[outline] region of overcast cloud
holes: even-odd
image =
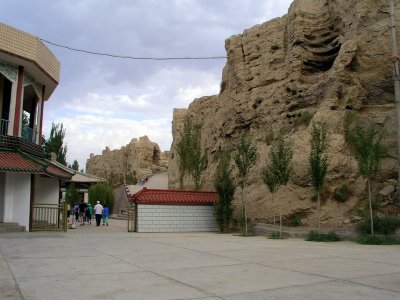
[[[45,136],[50,131],[51,123],[63,123],[66,130],[66,142],[68,146],[67,160],[70,164],[76,158],[83,169],[90,153],[99,154],[107,145],[111,149],[116,149],[129,143],[131,139],[146,135],[153,141],[158,143],[162,150],[169,150],[172,141],[171,126],[173,108],[186,108],[194,98],[218,93],[222,70],[226,60],[200,61],[133,61],[85,54],[47,45],[61,62],[61,82],[45,106],[44,123]],[[54,43],[92,51],[139,57],[184,57],[225,56],[224,43],[225,39],[255,25],[287,13],[291,0],[85,0],[1,0],[0,5],[0,21]]]

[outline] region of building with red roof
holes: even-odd
[[[217,231],[217,226],[215,221],[213,204],[219,198],[215,192],[176,190],[165,190],[144,188],[135,194],[129,196],[130,200],[135,208],[135,226],[137,232],[184,232]]]
[[[17,223],[28,230],[32,229],[33,208],[34,204],[58,204],[60,197],[60,181],[67,180],[73,176],[70,172],[45,159],[41,144],[44,104],[49,98],[59,83],[60,63],[47,47],[36,37],[7,25],[0,23],[0,223]]]

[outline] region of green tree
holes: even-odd
[[[201,147],[201,128],[198,126],[194,126],[193,129],[191,143],[190,151],[191,157],[189,166],[190,166],[189,172],[192,177],[195,184],[195,190],[199,190],[201,186],[201,176],[204,169],[206,159],[205,158],[205,154],[203,154]]]
[[[77,160],[74,160],[73,164],[71,165],[70,163],[68,166],[69,168],[75,170],[75,171],[79,171],[79,164]]]
[[[269,157],[270,163],[267,167],[263,168],[261,172],[262,177],[265,184],[268,188],[271,193],[272,197],[272,203],[274,203],[274,195],[278,190],[280,185],[287,185],[291,175],[292,169],[291,161],[293,156],[293,152],[290,146],[285,142],[283,138],[282,132],[277,142],[272,147],[269,153]],[[282,217],[280,205],[278,205],[279,215],[279,220],[280,224],[279,235],[281,238],[282,226]],[[275,212],[274,214],[274,226],[275,224]]]
[[[200,126],[193,124],[190,119],[186,118],[185,121],[182,133],[181,132],[180,140],[177,145],[177,152],[179,156],[180,187],[183,188],[183,180],[186,173],[193,178],[195,184],[195,188],[198,189],[200,188],[200,183],[201,175],[203,171],[205,162],[205,156],[202,152],[201,147],[201,130]]]
[[[93,208],[96,203],[96,201],[100,201],[100,202],[103,206],[106,205],[109,207],[111,213],[113,209],[115,196],[114,197],[114,192],[112,186],[109,184],[104,182],[100,182],[90,187],[88,193],[89,191],[89,202],[92,204]]]
[[[362,124],[358,123],[350,133],[350,141],[354,151],[360,173],[363,177],[367,179],[368,195],[370,215],[371,235],[374,235],[374,226],[371,193],[371,180],[376,174],[379,168],[380,160],[386,152],[386,145],[384,141],[384,133],[382,130],[378,130],[375,126],[371,125],[367,126],[363,126]]]
[[[248,229],[247,214],[246,205],[244,197],[244,190],[248,183],[248,176],[251,169],[255,164],[258,160],[258,153],[256,147],[252,145],[251,141],[247,140],[242,136],[237,147],[237,150],[234,156],[234,159],[237,170],[237,175],[238,183],[241,189],[242,214],[244,221],[245,230],[244,231],[244,235],[248,235]]]
[[[309,170],[314,188],[317,194],[318,212],[318,229],[320,232],[320,194],[323,188],[328,166],[328,161],[327,157],[326,152],[328,146],[327,137],[327,125],[324,123],[314,123],[312,127],[311,136],[311,151],[309,157]]]
[[[78,190],[77,185],[76,187],[75,183],[70,183],[66,189],[65,202],[72,205],[80,202],[81,201],[81,197]]]
[[[214,186],[216,191],[218,195],[218,200],[216,201],[214,206],[215,210],[215,215],[217,223],[221,232],[228,232],[229,226],[232,216],[233,211],[231,202],[232,203],[234,196],[235,190],[235,186],[234,181],[232,175],[232,171],[230,167],[231,155],[227,152],[222,152],[220,158],[219,156],[219,161],[214,179]]]
[[[51,153],[55,153],[56,155],[56,160],[60,163],[66,166],[67,165],[66,160],[67,148],[66,144],[64,147],[65,130],[62,123],[60,124],[56,124],[52,123],[52,127],[50,133],[50,135],[48,139],[44,139],[44,143],[43,145],[45,153],[46,158],[49,159],[51,158]]]

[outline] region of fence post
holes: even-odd
[[[67,232],[67,226],[68,228],[67,221],[67,217],[68,203],[64,202],[63,203],[63,231],[66,232]]]

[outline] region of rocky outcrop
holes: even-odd
[[[147,136],[143,136],[138,139],[134,138],[130,143],[118,150],[111,150],[107,147],[103,150],[101,155],[90,154],[90,158],[87,160],[86,167],[87,173],[104,177],[116,183],[131,177],[139,181],[161,171],[166,171],[168,164],[168,152],[161,152],[158,144],[151,142]]]
[[[375,189],[381,188],[379,182],[389,178],[396,178],[395,135],[396,124],[388,25],[389,19],[389,9],[386,1],[374,0],[296,0],[291,5],[287,15],[256,26],[226,40],[225,45],[228,59],[222,74],[220,95],[196,99],[187,109],[174,110],[173,129],[173,141],[169,166],[169,183],[171,188],[179,188],[179,160],[175,147],[179,139],[183,121],[186,115],[202,126],[202,145],[207,157],[207,164],[202,177],[203,189],[212,189],[218,154],[221,150],[235,151],[235,146],[240,136],[244,135],[250,138],[257,147],[260,157],[259,163],[251,170],[249,186],[245,191],[249,217],[254,221],[270,219],[274,208],[271,203],[271,197],[260,177],[260,169],[266,165],[271,144],[281,129],[286,128],[288,141],[292,144],[294,152],[293,168],[294,172],[290,184],[278,191],[275,203],[281,203],[284,216],[288,218],[302,211],[303,224],[316,225],[316,206],[312,199],[312,188],[308,170],[308,154],[310,150],[310,131],[312,122],[326,122],[329,127],[329,171],[327,177],[326,199],[322,208],[322,224],[332,226],[344,225],[344,220],[349,219],[365,190],[365,180],[359,175],[356,162],[345,140],[345,132],[354,113],[386,129],[389,153],[383,160],[379,179],[375,183]],[[339,203],[333,199],[334,191],[345,183],[351,190],[351,197],[344,203]],[[186,178],[184,187],[193,188],[190,178]]]

